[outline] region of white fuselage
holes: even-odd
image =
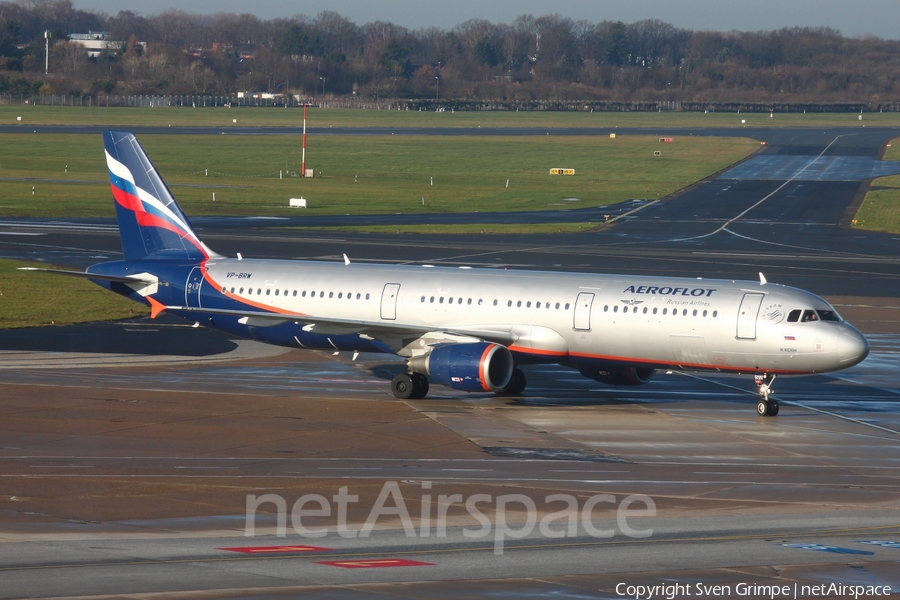
[[[373,329],[353,323],[383,324],[387,330],[378,337],[396,353],[409,357],[422,353],[429,342],[468,337],[504,342],[511,351],[541,361],[567,363],[582,360],[649,367],[795,374],[825,372],[856,364],[869,352],[866,340],[856,329],[841,320],[825,300],[804,290],[760,282],[417,266],[392,266],[304,261],[213,259],[208,260],[203,284],[246,307],[321,318],[327,322],[307,326],[309,331],[370,336]],[[193,288],[186,293],[185,305],[203,309],[204,295]],[[788,320],[804,311],[815,311],[834,320]],[[332,321],[349,321],[344,326]]]

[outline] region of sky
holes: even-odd
[[[682,28],[694,30],[743,31],[770,30],[796,26],[832,27],[851,37],[870,35],[891,39],[900,39],[900,0],[554,0],[377,0],[262,0],[255,2],[244,0],[159,0],[149,3],[145,0],[72,0],[77,8],[114,14],[120,10],[129,10],[147,16],[173,8],[201,14],[213,14],[217,12],[251,13],[263,19],[304,14],[313,16],[324,10],[336,11],[358,24],[379,20],[388,21],[413,29],[432,27],[447,29],[472,18],[484,19],[497,23],[511,23],[518,15],[529,14],[536,16],[554,13],[577,20],[584,19],[594,22],[605,20],[620,20],[628,23],[645,19],[656,18]]]

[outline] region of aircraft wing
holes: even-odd
[[[375,335],[381,334],[404,335],[423,335],[436,332],[434,327],[335,318],[301,314],[269,313],[260,311],[202,308],[183,306],[164,306],[150,298],[152,309],[151,316],[155,316],[164,310],[185,313],[197,313],[239,317],[239,323],[250,326],[261,327],[270,327],[289,322],[304,323],[304,330],[327,334],[369,333]],[[493,326],[487,327],[470,327],[466,326],[441,329],[442,333],[472,337],[505,345],[513,343],[515,339],[511,332],[511,326]]]

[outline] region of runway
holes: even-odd
[[[606,229],[578,236],[439,236],[312,233],[281,229],[272,221],[198,219],[201,237],[219,253],[338,260],[344,251],[355,260],[756,279],[758,274],[825,295],[871,338],[872,354],[857,367],[830,375],[775,380],[782,411],[774,420],[756,417],[751,378],[659,372],[646,387],[605,387],[558,366],[525,367],[530,386],[520,400],[435,388],[427,400],[401,402],[389,395],[389,379],[403,364],[387,356],[319,353],[266,347],[165,318],[5,333],[0,338],[0,537],[0,597],[157,593],[185,597],[328,597],[332,598],[550,596],[586,598],[636,597],[626,585],[729,585],[745,584],[886,586],[900,592],[900,470],[898,239],[838,226],[867,174],[879,171],[878,149],[899,131],[864,131],[841,137],[833,132],[782,130],[763,154],[665,201],[650,203]],[[75,267],[117,258],[118,234],[105,222],[0,222],[0,256],[46,260]],[[301,496],[317,493],[334,506],[331,513],[303,517],[305,527],[325,529],[322,538],[300,535],[286,514],[286,537],[279,537],[274,503],[257,512],[254,537],[245,537],[247,495],[283,497],[287,513]],[[411,518],[384,513],[368,536],[358,535],[389,482],[394,482]],[[498,498],[519,494],[505,515],[512,532],[528,529],[527,498],[535,504],[536,520],[520,539],[508,534],[497,554]],[[552,494],[573,496],[577,505],[574,530],[562,516],[542,530],[539,522],[565,506],[546,501]],[[339,533],[336,498],[343,487],[358,499],[346,505],[348,532]],[[477,494],[490,496],[481,506],[492,528],[488,534],[464,503]],[[439,535],[437,503],[456,495],[462,499],[446,507],[444,535]],[[628,497],[649,498],[635,501],[633,517],[623,522],[618,511]],[[266,548],[249,554],[228,548]]]

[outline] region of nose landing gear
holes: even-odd
[[[759,416],[776,416],[779,411],[779,405],[776,399],[768,397],[775,392],[771,386],[775,379],[775,374],[759,374],[755,376],[755,380],[760,396],[757,406],[757,412]]]

